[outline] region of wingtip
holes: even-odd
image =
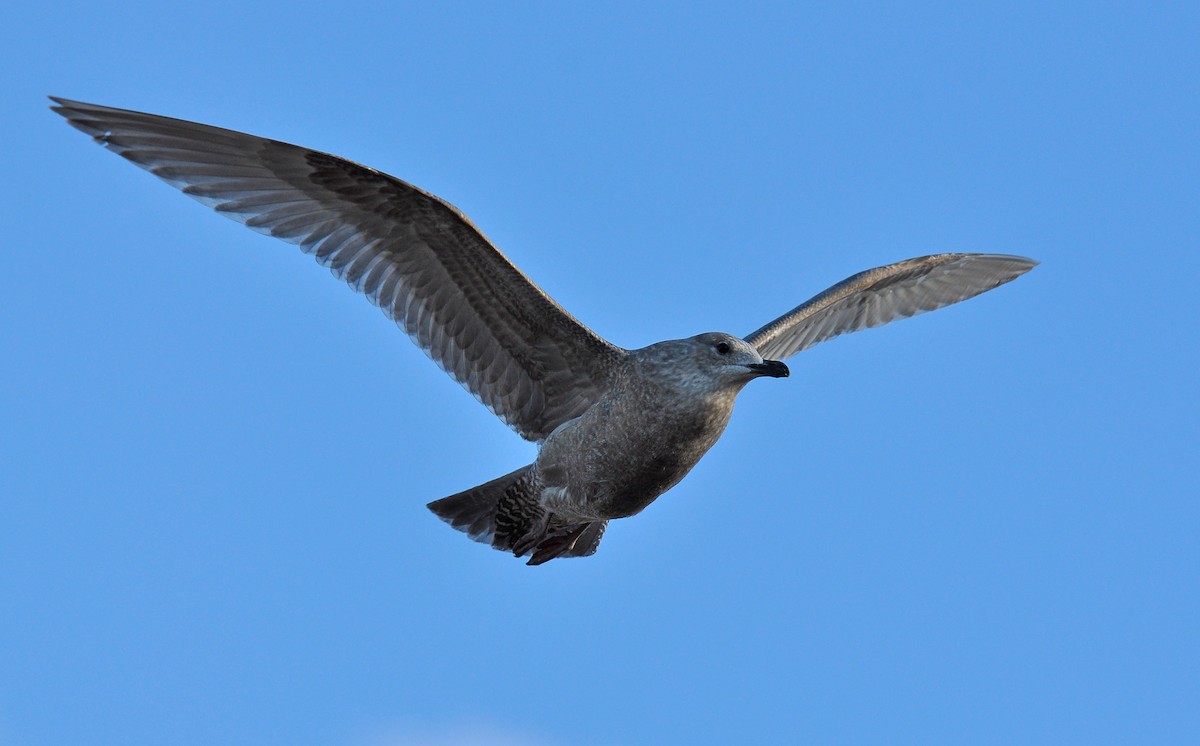
[[[1020,256],[1015,256],[1013,259],[1016,271],[1016,276],[1020,276],[1030,271],[1041,263],[1040,261],[1032,258]]]
[[[48,95],[47,98],[54,103],[48,108],[55,113],[71,121],[72,116],[81,114],[88,105],[88,104],[70,99],[52,95]]]
[[[996,254],[987,253],[974,255],[982,258],[1002,261],[1031,266],[1034,266],[1040,263],[1039,261],[1026,256],[996,253]]]
[[[57,113],[64,116],[75,115],[87,116],[89,114],[97,114],[111,109],[109,107],[53,95],[46,95],[54,103],[49,108]]]
[[[970,255],[989,263],[994,267],[1004,269],[1012,273],[1012,279],[1022,275],[1036,267],[1041,262],[1025,256],[1002,254],[978,254]]]
[[[1005,284],[1014,280],[1029,272],[1038,265],[1039,261],[1028,257],[1013,255],[994,255],[995,259],[1002,263],[997,268],[1002,274],[996,285]]]

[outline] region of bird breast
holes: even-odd
[[[560,488],[555,494],[571,505],[581,518],[606,519],[633,516],[682,479],[717,440],[730,419],[733,397],[698,397],[693,400],[672,399],[665,403],[662,398],[627,391],[623,396],[605,397],[582,415],[553,433],[543,445],[537,463],[547,488]]]

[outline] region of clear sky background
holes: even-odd
[[[3,746],[331,744],[349,746],[766,743],[1187,743],[1200,731],[1200,514],[1196,294],[1200,271],[1200,11],[1194,3],[659,4],[342,4],[219,1],[200,3],[22,3],[6,9],[1,51],[4,261],[0,283],[0,742]],[[335,152],[402,177],[457,204],[524,270],[587,325],[626,348],[715,329],[744,334],[850,273],[913,256],[948,251],[1014,252],[1043,261],[1025,278],[959,306],[827,343],[791,360],[793,377],[750,385],[723,439],[684,482],[636,518],[614,523],[596,557],[532,567],[464,539],[428,513],[423,505],[531,462],[535,452],[425,358],[387,319],[295,249],[226,221],[92,143],[47,110],[46,93],[197,120]]]

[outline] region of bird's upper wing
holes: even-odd
[[[842,334],[877,326],[949,305],[975,296],[1012,280],[1036,266],[1036,261],[1018,256],[958,253],[933,255],[915,258],[858,273],[833,286],[744,338],[766,359],[781,359]]]
[[[582,413],[604,390],[608,373],[624,353],[578,322],[505,258],[460,211],[438,198],[391,176],[328,154],[220,128],[147,114],[54,98],[54,110],[95,141],[225,215],[263,233],[294,243],[378,306],[414,339],[427,354],[523,437],[539,442],[560,424]]]

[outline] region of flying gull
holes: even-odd
[[[437,516],[474,539],[535,563],[594,554],[609,520],[634,515],[680,481],[719,438],[730,418],[736,394],[755,377],[788,377],[788,367],[780,360],[838,335],[881,325],[970,298],[1012,280],[1036,266],[1036,261],[1017,256],[956,253],[919,257],[862,272],[840,282],[743,338],[716,331],[627,351],[604,340],[574,318],[525,276],[456,207],[404,181],[339,157],[285,143],[197,123],[52,97],[54,110],[95,141],[226,216],[260,232],[295,244],[379,307],[440,366],[521,436],[540,445],[536,461],[487,483],[428,504]]]

